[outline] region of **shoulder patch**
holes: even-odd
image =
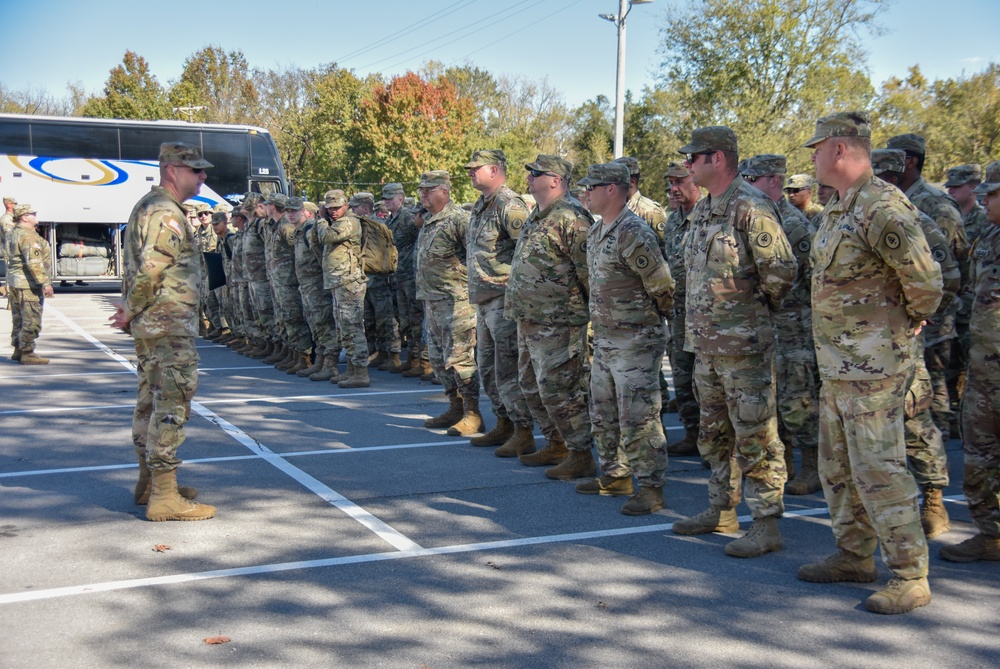
[[[585,253],[587,249],[587,243],[586,241],[582,241],[579,246],[580,246],[580,250]]]
[[[640,269],[645,269],[649,263],[649,259],[644,255],[639,255],[635,260],[636,267]]]
[[[883,240],[887,248],[895,250],[900,246],[901,242],[900,238],[897,234],[893,232],[889,232],[884,236]]]
[[[511,222],[511,228],[515,229],[519,229],[523,226],[524,220],[518,217],[519,218],[514,218]]]
[[[767,232],[762,232],[757,235],[757,245],[763,248],[766,248],[770,246],[773,240],[773,238],[771,234]]]
[[[944,249],[938,248],[937,247],[932,250],[932,255],[933,259],[939,263],[943,262],[947,257]]]
[[[801,239],[797,245],[800,252],[806,253],[810,251],[811,247],[810,241],[807,239]]]

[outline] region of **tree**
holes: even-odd
[[[206,107],[194,116],[196,120],[204,122],[235,124],[253,123],[256,119],[259,102],[257,90],[244,54],[238,50],[227,53],[217,46],[207,46],[186,59],[181,77],[171,88],[168,95],[172,107]]]
[[[574,163],[574,177],[578,179],[585,176],[587,168],[590,164],[609,162],[613,156],[613,109],[608,99],[600,94],[594,100],[589,100],[573,110],[573,132],[569,160]]]
[[[91,98],[83,107],[81,115],[91,117],[155,120],[160,119],[170,119],[174,117],[164,91],[155,76],[150,73],[147,60],[132,51],[126,51],[122,63],[112,68],[102,96]]]

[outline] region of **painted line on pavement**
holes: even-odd
[[[9,380],[38,379],[43,379],[73,377],[93,377],[135,374],[130,371],[116,371],[114,372],[100,372],[37,374],[6,376],[0,376],[0,383]],[[248,366],[232,367],[198,368],[198,373],[203,373],[223,371],[250,370],[254,370],[261,369],[267,371],[270,367]]]

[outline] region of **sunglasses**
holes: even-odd
[[[196,215],[200,217],[203,216],[210,216],[211,214],[211,212],[200,212]]]
[[[696,162],[697,156],[702,155],[711,155],[715,153],[715,150],[709,150],[705,151],[686,154],[686,162],[693,164]]]
[[[530,176],[534,178],[538,178],[544,176],[557,177],[558,175],[549,172],[532,169],[528,170]]]
[[[585,189],[588,192],[592,192],[594,189],[611,185],[615,185],[614,184],[604,183],[598,183],[600,184],[595,184],[586,186]]]

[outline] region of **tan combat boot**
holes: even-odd
[[[325,354],[317,354],[314,362],[309,366],[295,372],[296,375],[302,378],[307,378],[319,372],[323,369],[325,362]]]
[[[921,508],[921,524],[928,540],[950,531],[951,527],[949,517],[943,502],[942,489],[926,487],[923,491],[923,500]]]
[[[735,557],[748,558],[761,556],[769,552],[777,551],[783,549],[783,543],[776,515],[754,519],[750,528],[743,536],[727,544],[725,548],[726,554]]]
[[[987,537],[982,534],[978,534],[956,545],[941,547],[940,556],[945,560],[964,563],[978,561],[1000,561],[1000,538],[994,537]]]
[[[13,352],[11,356],[11,361],[20,361],[22,356],[22,352],[20,348],[15,347]]]
[[[507,415],[498,418],[495,426],[489,431],[482,435],[470,439],[470,443],[474,446],[499,446],[503,444],[513,435],[515,428],[514,424]]]
[[[433,373],[429,363],[429,361],[420,359],[418,358],[411,363],[410,369],[402,373],[402,376],[406,378],[416,378],[421,377],[426,373]]]
[[[40,356],[33,351],[27,351],[22,349],[20,359],[20,364],[25,365],[40,365],[49,364],[50,360]]]
[[[362,366],[354,365],[353,370],[349,375],[340,379],[337,383],[338,387],[347,389],[356,388],[365,388],[371,386],[368,367]]]
[[[739,524],[735,509],[710,506],[709,508],[697,515],[673,523],[673,533],[685,535],[697,535],[711,533],[731,533],[739,530]]]
[[[408,360],[404,362],[397,368],[389,369],[390,373],[401,374],[411,370],[413,366],[417,359],[415,355],[411,352],[408,356]]]
[[[267,340],[261,340],[253,350],[248,353],[248,356],[255,359],[265,359],[271,356],[274,352],[274,344]]]
[[[623,506],[621,510],[622,514],[631,516],[646,515],[653,513],[664,508],[663,495],[663,487],[641,486],[639,493],[630,498]]]
[[[554,435],[541,450],[531,453],[519,456],[519,460],[523,465],[530,466],[553,466],[559,464],[568,457],[569,453],[564,441],[559,435]]]
[[[535,452],[535,439],[533,433],[532,424],[524,426],[515,426],[513,433],[505,442],[494,451],[494,456],[506,458],[524,456]]]
[[[401,372],[404,367],[400,357],[400,353],[396,352],[397,353],[390,353],[385,361],[378,367],[380,371],[385,371],[392,372],[397,369]]]
[[[305,352],[296,352],[295,359],[295,363],[285,369],[286,374],[293,375],[297,375],[299,371],[304,371],[310,368],[311,365],[309,353]]]
[[[146,518],[151,521],[192,520],[204,520],[214,517],[216,513],[216,507],[198,503],[185,499],[179,494],[176,482],[176,469],[173,470],[152,472],[152,488],[146,511]]]
[[[450,436],[469,436],[477,433],[481,431],[483,424],[483,420],[479,408],[479,402],[478,398],[463,398],[463,414],[460,420],[448,428],[447,433]]]
[[[389,354],[385,351],[379,351],[369,358],[369,366],[378,368],[385,362],[389,359]]]
[[[279,342],[275,344],[270,355],[263,359],[263,363],[273,365],[284,360],[288,353],[288,349],[284,342]]]
[[[811,447],[801,448],[802,460],[802,465],[796,476],[786,484],[785,493],[792,495],[802,495],[809,494],[821,490],[821,484],[818,472],[818,449]],[[792,450],[786,447],[786,452]]]
[[[877,575],[877,568],[872,556],[863,557],[841,550],[819,562],[802,565],[797,572],[797,578],[804,581],[820,583],[852,582],[865,583],[875,582]]]
[[[139,478],[134,490],[134,502],[138,505],[146,505],[150,496],[152,487],[150,471],[147,464],[146,459],[139,457]],[[190,500],[196,499],[198,492],[196,488],[187,486],[177,485],[177,492],[184,498]]]
[[[322,369],[308,376],[311,381],[329,381],[334,377],[339,375],[337,369],[337,358],[333,354],[325,356]]]
[[[576,485],[575,490],[578,494],[612,496],[619,496],[632,495],[634,491],[632,477],[613,477],[606,474],[588,481]]]
[[[280,371],[286,371],[291,367],[295,365],[298,359],[298,352],[290,346],[286,346],[286,352],[284,358],[276,363],[275,364],[275,368]]]
[[[698,434],[698,429],[687,429],[683,438],[667,444],[666,448],[668,455],[677,456],[682,456],[698,454],[697,442]]]
[[[450,427],[462,419],[464,410],[463,400],[458,396],[457,390],[448,391],[449,406],[447,410],[437,417],[426,419],[423,425],[428,428],[439,428]]]
[[[889,582],[886,587],[869,597],[865,602],[866,609],[872,612],[883,614],[900,614],[908,612],[916,608],[927,605],[931,602],[931,595],[926,577],[911,579],[904,579],[895,576]]]
[[[559,464],[544,471],[546,477],[551,479],[568,481],[576,479],[596,476],[597,466],[590,449],[584,450],[570,450],[568,457]]]

